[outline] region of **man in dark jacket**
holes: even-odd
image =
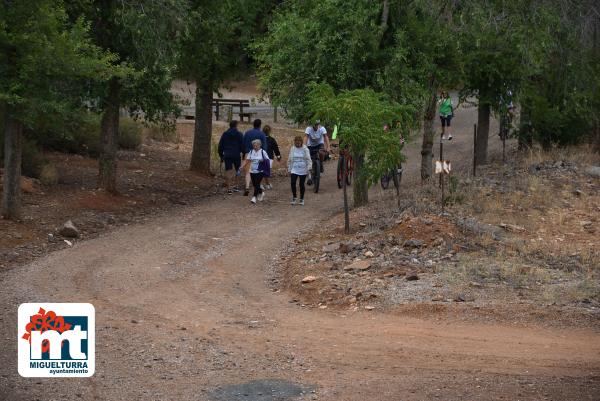
[[[244,149],[243,150],[244,156],[249,153],[252,148],[252,141],[256,139],[260,139],[262,149],[268,152],[268,146],[266,137],[265,133],[261,129],[262,121],[259,119],[255,119],[253,122],[253,129],[246,131],[243,138]],[[245,189],[244,194],[246,197],[249,193],[250,183],[250,174],[249,169],[245,177]]]
[[[268,155],[271,160],[271,168],[274,160],[281,161],[281,155],[279,147],[277,142],[273,136],[271,136],[271,127],[268,125],[264,125],[263,131],[266,136],[268,149],[267,152]],[[269,177],[264,177],[265,189],[271,189],[273,188]]]
[[[228,193],[230,194],[234,191],[239,192],[237,180],[237,175],[241,165],[241,156],[244,152],[243,145],[243,135],[237,128],[238,123],[235,119],[230,122],[230,128],[221,135],[218,147],[218,151],[221,161],[225,163],[225,177]],[[235,186],[232,187],[232,182],[235,182]]]

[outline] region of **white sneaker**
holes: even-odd
[[[262,184],[261,183],[260,188],[264,191],[266,189],[264,185]]]
[[[266,189],[270,189],[269,190],[273,189],[273,188],[272,184],[268,184],[267,186],[266,184]]]
[[[264,192],[261,192],[258,196],[258,201],[263,201],[264,197]]]
[[[299,205],[304,206],[304,199],[300,199],[299,204]]]
[[[452,140],[452,136],[451,133],[448,137],[448,140]]]
[[[251,199],[251,203],[256,204],[257,200],[257,199],[254,195]]]
[[[297,202],[297,198],[292,198],[291,205],[296,205]]]

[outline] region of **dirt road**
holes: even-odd
[[[306,309],[290,302],[290,295],[278,292],[270,283],[272,274],[270,261],[302,231],[339,210],[340,203],[330,163],[321,195],[308,194],[306,207],[290,207],[287,183],[281,181],[259,206],[251,206],[246,196],[214,197],[199,205],[142,224],[123,228],[1,274],[0,357],[0,400],[313,400],[600,400],[600,334],[592,330],[554,329],[497,324],[458,323],[433,317],[421,319],[373,312],[355,312]],[[88,379],[24,379],[17,374],[16,314],[19,303],[38,301],[61,302],[90,302],[96,307],[96,375]],[[458,135],[447,150],[449,157],[462,158],[472,142],[470,137]],[[418,143],[409,153],[412,162],[418,165]]]

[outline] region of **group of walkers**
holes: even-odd
[[[228,194],[241,191],[238,183],[240,175],[244,175],[245,185],[243,195],[249,197],[252,185],[251,203],[255,204],[264,200],[265,190],[272,189],[271,172],[274,160],[280,162],[282,158],[278,143],[272,135],[272,129],[268,124],[261,128],[263,122],[256,118],[253,122],[253,128],[242,134],[238,129],[238,121],[230,121],[230,128],[222,134],[219,143],[218,150],[221,161],[225,166],[225,179]],[[330,152],[330,144],[327,131],[317,119],[312,125],[306,128],[304,137],[296,136],[289,150],[287,162],[287,172],[289,173],[292,196],[291,205],[304,205],[305,187],[311,184],[310,176],[313,165],[311,155],[319,155],[319,152]],[[451,121],[454,115],[454,106],[447,91],[442,91],[439,101],[439,113],[442,129],[442,139],[452,140]],[[323,163],[320,163],[320,173],[323,173]]]
[[[274,159],[281,162],[281,154],[278,143],[271,134],[272,129],[268,124],[261,128],[262,122],[259,118],[253,121],[253,128],[242,134],[237,128],[239,123],[235,120],[230,122],[230,128],[222,134],[218,147],[218,151],[221,161],[225,166],[225,178],[228,195],[240,191],[238,177],[244,174],[245,181],[244,196],[249,196],[252,184],[253,193],[250,202],[255,204],[264,200],[265,190],[273,188],[270,179]],[[290,148],[287,163],[287,170],[290,176],[290,182],[292,194],[292,205],[304,205],[305,186],[312,167],[311,150],[316,151],[323,149],[329,152],[330,146],[326,129],[318,121],[306,129],[304,138],[300,136],[295,136],[293,144]]]

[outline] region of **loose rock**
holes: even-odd
[[[80,236],[79,231],[70,219],[63,226],[59,232],[61,236],[69,238],[77,238]]]
[[[358,260],[351,264],[344,267],[344,270],[348,271],[351,270],[358,270],[363,271],[369,269],[371,266],[371,262],[366,260]]]
[[[405,279],[408,281],[414,281],[419,280],[419,276],[418,276],[417,272],[412,271],[407,273],[406,274]]]
[[[404,246],[407,247],[418,248],[423,246],[423,242],[422,240],[414,239],[410,239],[404,242]]]
[[[591,166],[586,169],[586,173],[591,176],[593,177],[600,178],[600,166]]]
[[[316,279],[316,277],[314,276],[307,276],[302,279],[302,283],[310,283],[315,281]]]

